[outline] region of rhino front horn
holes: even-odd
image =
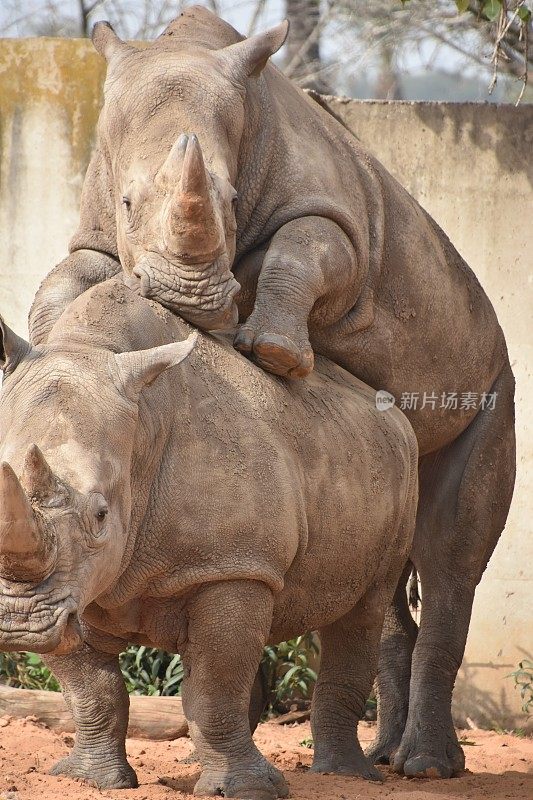
[[[211,206],[211,200],[209,194],[207,179],[207,175],[202,152],[198,139],[194,134],[188,138],[180,184],[180,193],[197,197],[204,205],[207,211]]]
[[[21,479],[22,485],[30,497],[41,499],[50,495],[56,491],[56,482],[52,471],[39,447],[34,443],[29,449],[25,457]]]
[[[172,147],[166,159],[158,173],[158,180],[165,181],[175,184],[179,179],[182,170],[189,137],[185,134],[181,134]]]
[[[39,583],[50,573],[55,561],[55,544],[50,536],[45,534],[14,471],[8,463],[4,462],[0,465],[0,576],[9,580],[33,583]]]
[[[186,264],[212,263],[224,252],[225,246],[224,229],[212,199],[210,186],[211,180],[205,166],[200,145],[196,136],[191,134],[187,140],[180,180],[175,190],[169,209],[169,217],[167,223],[170,249]],[[180,146],[183,147],[183,141],[180,137]]]

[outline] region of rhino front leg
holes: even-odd
[[[271,626],[273,599],[270,589],[264,583],[238,580],[211,584],[202,587],[188,606],[188,640],[183,657],[186,670],[182,691],[184,709],[202,767],[202,774],[195,788],[195,794],[264,800],[287,796],[288,791],[282,775],[260,753],[252,740],[248,715],[251,691],[261,657]]]
[[[310,216],[294,220],[281,227],[272,239],[264,259],[257,283],[257,292],[254,309],[246,321],[240,326],[234,341],[236,349],[255,360],[264,369],[278,375],[294,378],[303,377],[312,371],[314,362],[313,351],[309,340],[308,321],[313,311],[313,324],[323,327],[339,319],[357,300],[360,287],[355,251],[347,236],[335,222],[326,218]],[[246,283],[246,276],[241,276],[238,266],[235,273],[241,283]]]
[[[367,592],[353,609],[342,618],[319,631],[322,648],[321,664],[318,680],[314,691],[311,722],[314,741],[314,756],[312,768],[313,772],[352,775],[379,782],[384,778],[364,754],[357,737],[357,725],[364,715],[365,707],[377,669],[379,645],[385,610],[391,595],[386,582],[384,589],[374,588]]]
[[[408,713],[412,655],[418,632],[418,627],[410,613],[406,590],[407,581],[413,565],[408,562],[397,586],[393,600],[386,613],[381,641],[377,681],[378,709],[378,723],[376,739],[364,753],[375,764],[389,764],[400,745],[406,724]]]
[[[122,269],[119,261],[107,254],[93,250],[78,250],[72,253],[55,267],[45,278],[38,289],[29,314],[30,341],[35,345],[45,342],[51,329],[68,305],[77,297],[92,286],[108,279],[119,273]]]
[[[72,714],[76,730],[75,744],[71,753],[52,768],[51,773],[84,780],[100,789],[136,788],[138,784],[136,774],[127,761],[125,743],[129,713],[129,698],[119,666],[118,656],[98,651],[86,643],[79,651],[65,656],[45,656],[45,661],[60,682],[67,705]]]

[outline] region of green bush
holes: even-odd
[[[184,671],[180,656],[169,654],[165,651],[151,648],[131,646],[120,656],[120,664],[129,694],[160,696],[169,696],[179,694]]]
[[[310,657],[319,650],[311,634],[265,649],[262,664],[271,691],[271,709],[282,711],[292,702],[308,698],[317,676],[309,664]],[[180,656],[171,654],[159,649],[131,646],[120,657],[120,664],[127,688],[130,694],[171,696],[179,694],[183,677],[183,666]],[[14,687],[32,689],[59,690],[58,682],[35,653],[0,653],[0,682]]]
[[[274,646],[265,647],[262,664],[266,673],[271,695],[271,710],[285,712],[293,702],[304,701],[308,700],[317,679],[316,673],[310,665],[310,661],[318,654],[319,650],[317,641],[313,634],[307,634]]]
[[[168,654],[162,650],[131,646],[120,657],[120,665],[128,691],[132,694],[153,695],[171,695],[178,694],[183,676],[183,667],[179,656]],[[0,683],[17,688],[38,689],[60,691],[60,687],[56,679],[36,654],[30,653],[0,653]]]
[[[519,689],[521,697],[523,702],[522,709],[524,713],[529,714],[533,711],[533,661],[527,659],[520,662],[517,669],[508,676],[513,678],[515,682],[515,688]]]
[[[314,687],[317,680],[317,675],[312,665],[317,662],[320,651],[319,641],[315,634],[310,633],[265,649],[262,664],[270,685],[270,702],[268,710],[269,714],[285,713],[294,705],[301,708],[308,708]],[[377,717],[377,701],[373,691],[366,704],[365,719],[375,721]],[[312,739],[310,744],[305,744],[306,747],[312,747]]]
[[[0,683],[17,688],[38,689],[57,691],[61,690],[57,680],[43,663],[38,655],[31,653],[0,653]]]

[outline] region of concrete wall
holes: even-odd
[[[477,591],[467,648],[455,691],[456,720],[466,722],[466,717],[486,725],[497,723],[503,727],[526,726],[526,720],[511,679],[505,678],[524,657],[533,660],[533,540],[530,533],[533,507],[531,485],[533,462],[533,383],[531,373],[533,361],[533,270],[533,107],[501,106],[466,104],[357,102],[333,99],[330,107],[440,224],[477,275],[495,307],[507,339],[512,367],[516,378],[517,434],[517,483],[507,526]]]
[[[533,598],[531,576],[533,547],[528,528],[532,513],[531,491],[527,492],[532,470],[531,422],[533,389],[531,379],[531,256],[533,241],[533,107],[514,108],[477,105],[399,104],[333,100],[330,106],[438,221],[476,272],[494,304],[507,337],[517,384],[518,480],[507,528],[478,590],[467,650],[455,693],[457,720],[508,727],[525,726],[518,695],[507,675],[523,657],[533,658]],[[25,333],[27,311],[40,279],[67,253],[67,242],[75,227],[82,178],[91,149],[99,105],[103,64],[86,41],[33,39],[28,41],[0,40],[0,308],[8,323],[20,333]]]
[[[50,268],[67,255],[67,244],[77,224],[79,200],[83,177],[89,160],[101,101],[101,85],[105,72],[105,64],[88,41],[57,39],[4,40],[0,41],[0,309],[8,324],[25,334],[27,312],[39,283]]]

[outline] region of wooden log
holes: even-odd
[[[187,735],[188,725],[184,715],[181,698],[177,697],[152,697],[131,695],[128,737],[156,740],[173,740]],[[0,716],[10,716],[16,718],[34,717],[45,724],[54,731],[74,733],[74,724],[61,693],[36,690],[17,689],[0,685]]]
[[[275,725],[286,725],[296,723],[300,724],[310,719],[311,715],[311,708],[308,709],[291,711],[287,713],[273,718],[268,721],[268,724]]]

